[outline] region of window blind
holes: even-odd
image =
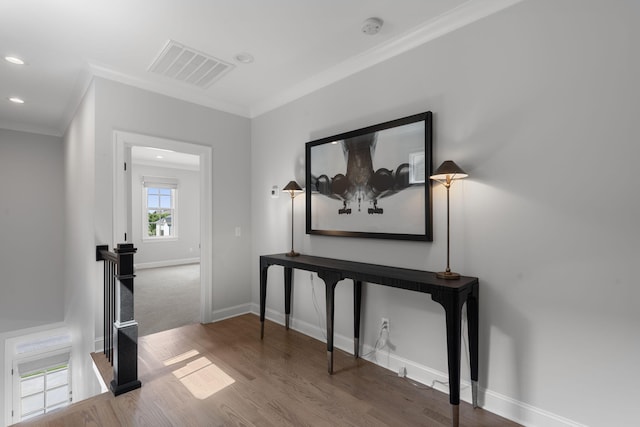
[[[167,177],[161,177],[143,176],[142,181],[143,187],[148,188],[150,187],[155,188],[162,188],[177,189],[179,181],[175,178]]]
[[[59,365],[63,365],[68,363],[70,359],[70,354],[69,350],[64,352],[49,356],[45,356],[34,360],[19,362],[17,366],[19,375],[22,376],[26,375]]]

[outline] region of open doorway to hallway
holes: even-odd
[[[196,322],[211,322],[212,262],[212,238],[211,233],[212,213],[211,179],[212,151],[210,147],[178,141],[119,131],[114,131],[116,170],[114,186],[114,242],[132,242],[137,249],[135,260],[136,270],[134,308],[140,336]]]
[[[158,332],[175,328],[200,321],[199,311],[200,303],[200,264],[192,264],[144,269],[137,269],[135,281],[135,316],[138,323],[138,330],[139,336],[149,335]]]
[[[131,198],[130,209],[132,241],[136,248],[135,317],[138,323],[140,336],[175,328],[200,321],[200,182],[200,158],[196,155],[170,150],[136,145],[131,148]]]

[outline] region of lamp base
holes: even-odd
[[[286,256],[291,257],[295,257],[300,255],[300,253],[296,252],[292,250],[292,251],[289,252],[285,254]]]
[[[444,272],[440,272],[436,273],[437,278],[449,280],[455,280],[460,278],[460,274],[454,272],[446,271]]]

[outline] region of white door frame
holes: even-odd
[[[140,146],[158,148],[196,155],[200,157],[200,263],[201,297],[200,318],[202,323],[208,323],[212,321],[212,258],[212,218],[212,147],[152,136],[121,131],[114,131],[114,160],[113,207],[113,246],[124,241],[125,232],[129,243],[132,239],[130,207],[131,195],[131,147]],[[124,167],[125,161],[128,161],[126,173]]]

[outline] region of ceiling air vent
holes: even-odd
[[[234,65],[200,52],[176,42],[170,39],[166,45],[151,65],[148,70],[201,88],[206,88],[220,78],[234,67]]]

